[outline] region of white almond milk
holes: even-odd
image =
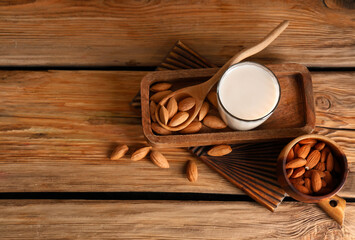
[[[253,128],[259,125],[268,118],[268,114],[272,112],[278,104],[280,95],[280,89],[278,81],[272,72],[265,67],[259,64],[251,62],[244,62],[232,66],[225,72],[218,85],[218,99],[220,106],[220,110],[222,117],[230,127],[235,129],[246,130]],[[230,121],[237,118],[241,121],[243,126],[237,126]]]

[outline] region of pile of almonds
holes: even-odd
[[[212,129],[225,129],[227,126],[217,113],[217,96],[215,91],[211,91],[206,98],[209,100],[204,102],[196,119],[185,128],[178,132],[182,134],[190,134],[199,132],[202,128],[203,125]],[[160,108],[158,116],[161,122],[171,127],[179,126],[187,120],[189,116],[189,112],[195,105],[195,99],[191,97],[187,97],[178,101],[174,98],[169,99],[167,103]],[[160,126],[157,122],[155,115],[157,109],[157,105],[161,100],[172,92],[170,89],[172,87],[172,83],[160,82],[151,86],[150,90],[154,93],[150,96],[150,115],[152,122],[151,127],[154,132],[161,135],[169,135],[173,133]],[[210,104],[214,107],[213,108],[209,106]]]
[[[329,147],[323,142],[312,139],[305,139],[298,142],[290,151],[287,156],[285,165],[287,177],[296,189],[302,193],[310,195],[324,195],[330,193],[337,185],[340,178],[341,170],[339,164],[334,157]]]

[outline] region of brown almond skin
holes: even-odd
[[[196,182],[198,178],[198,171],[197,166],[195,162],[196,161],[190,160],[189,160],[187,164],[186,170],[186,174],[187,178],[190,182]]]
[[[300,192],[306,194],[310,194],[310,192],[305,186],[297,184],[295,184],[294,187]]]
[[[326,146],[321,152],[321,162],[325,162],[329,152],[330,152],[328,148]]]
[[[305,172],[305,168],[303,167],[298,168],[294,169],[293,173],[291,177],[292,178],[296,178],[301,177]]]
[[[311,149],[311,146],[308,144],[306,145],[301,146],[297,152],[296,151],[296,156],[300,158],[306,159],[306,158],[308,155]]]
[[[228,154],[232,152],[232,148],[228,145],[217,145],[210,149],[207,153],[209,156],[223,156]]]
[[[175,127],[181,124],[187,120],[189,116],[190,115],[186,112],[179,112],[170,120],[169,125],[171,127]]]
[[[297,143],[293,148],[294,150],[295,156],[296,158],[296,153],[299,151],[300,147],[301,146]]]
[[[150,158],[154,164],[161,168],[168,168],[170,167],[168,162],[167,160],[160,152],[156,151],[153,150],[150,154]]]
[[[313,171],[312,175],[311,176],[311,181],[312,189],[314,192],[318,192],[322,187],[321,177],[320,176],[318,172],[319,171]]]
[[[304,139],[300,141],[299,140],[299,144],[304,145],[309,145],[307,144],[311,145],[312,148],[317,142],[317,140],[313,139]]]
[[[288,162],[294,159],[294,151],[292,147],[288,154],[286,158],[286,162]]]
[[[151,96],[150,99],[150,100],[156,102],[154,103],[159,103],[162,99],[171,93],[173,92],[171,90],[168,90],[164,91],[158,92]]]
[[[191,109],[195,106],[196,100],[195,102],[195,98],[191,97],[188,97],[182,100],[178,103],[178,107],[179,111],[183,111],[181,112],[187,111]]]
[[[161,122],[165,124],[163,125],[167,125],[169,118],[169,114],[167,109],[163,106],[161,106],[159,112],[159,117]]]
[[[286,163],[285,167],[286,169],[291,168],[296,168],[303,167],[307,162],[307,160],[301,158],[297,158],[293,160],[287,163]]]
[[[187,127],[180,131],[180,133],[184,134],[188,134],[195,133],[200,131],[202,127],[202,123],[197,121],[190,123]]]
[[[151,101],[150,104],[150,116],[153,122],[156,122],[155,112],[157,107],[156,108],[156,103],[153,101]]]
[[[324,142],[321,142],[317,143],[314,147],[315,149],[319,151],[323,150],[324,146],[325,148],[325,143]]]
[[[167,106],[167,110],[169,114],[169,119],[173,117],[178,111],[178,105],[176,99],[173,97],[169,99]]]
[[[326,161],[326,170],[330,172],[333,170],[334,166],[334,161],[332,153],[329,153]]]
[[[327,184],[324,179],[321,180],[322,185],[322,189],[323,188],[327,186]]]
[[[291,178],[290,181],[293,185],[298,184],[303,185],[304,183],[304,179],[301,177],[297,177],[299,178]]]
[[[131,156],[131,160],[133,161],[137,161],[141,160],[145,157],[146,157],[149,152],[150,151],[152,147],[143,147],[139,149],[134,152]]]
[[[223,129],[227,127],[227,126],[223,120],[216,116],[211,115],[207,115],[203,120],[203,124],[208,127],[214,129]]]
[[[333,181],[333,178],[330,172],[328,171],[323,172],[325,173],[325,174],[324,178],[323,178],[328,185],[331,185]]]
[[[313,192],[311,186],[311,182],[310,178],[306,178],[304,179],[305,183],[304,184],[306,188],[307,188],[310,193],[312,193]]]
[[[159,82],[161,83],[157,83],[151,86],[150,90],[154,92],[166,91],[167,90],[171,88],[172,84],[164,82]]]
[[[314,150],[308,155],[307,159],[307,163],[305,167],[308,171],[309,170],[313,168],[317,165],[320,160],[321,155],[319,151],[318,150]]]
[[[304,177],[309,178],[311,178],[311,176],[314,171],[317,171],[321,177],[322,179],[325,175],[325,173],[324,172],[317,170],[314,169],[307,171],[307,169],[304,175]]]
[[[323,162],[318,162],[318,163],[314,168],[315,170],[324,171],[325,171],[325,163]]]
[[[198,115],[198,120],[201,121],[202,121],[207,114],[209,110],[209,106],[208,102],[204,101],[201,107],[200,111]]]
[[[115,148],[110,157],[110,160],[118,160],[126,154],[129,149],[127,145],[125,144],[121,144],[123,145],[119,145]]]
[[[210,91],[207,96],[208,101],[216,108],[218,109],[217,95],[216,91]]]
[[[290,169],[286,169],[286,177],[289,178],[292,176],[293,172],[293,168],[288,168]]]
[[[162,135],[168,135],[172,134],[172,132],[162,127],[157,123],[153,122],[151,125],[152,130],[156,133]]]

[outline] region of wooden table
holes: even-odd
[[[355,239],[355,233],[355,46],[355,7],[353,2],[345,0],[305,1],[215,1],[209,2],[191,1],[82,1],[35,1],[19,0],[0,3],[0,67],[0,230],[2,239],[90,239],[291,239]],[[253,201],[237,188],[199,161],[199,182],[191,183],[185,178],[184,169],[187,160],[193,158],[184,147],[162,150],[170,162],[170,169],[160,169],[147,160],[132,163],[126,156],[122,161],[111,161],[107,158],[115,143],[127,143],[132,149],[145,143],[140,122],[140,114],[130,107],[129,103],[138,91],[141,78],[161,61],[177,39],[183,40],[211,62],[221,65],[237,51],[258,41],[283,19],[291,20],[290,26],[272,45],[251,59],[263,63],[297,62],[309,66],[312,73],[317,120],[315,132],[330,137],[341,145],[348,157],[350,173],[345,186],[339,195],[347,200],[345,225],[341,228],[314,204],[304,204],[287,199],[272,213]]]

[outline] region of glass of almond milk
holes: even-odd
[[[217,97],[220,115],[229,127],[236,130],[249,130],[258,126],[268,119],[275,110],[280,100],[281,92],[280,86],[278,80],[271,70],[264,66],[254,62],[243,62],[230,66],[221,78],[217,86]]]

